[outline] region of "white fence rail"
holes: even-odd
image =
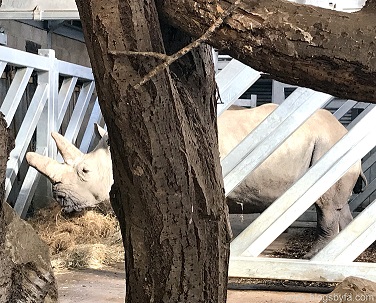
[[[376,110],[371,106],[364,111],[365,120],[354,126],[350,124],[351,132],[346,136],[304,176],[294,186],[294,195],[288,192],[279,199],[231,243],[230,276],[242,276],[260,278],[337,281],[350,274],[376,279],[376,264],[353,263],[355,252],[351,249],[362,239],[367,238],[367,244],[375,238],[375,228],[374,203],[370,206],[370,211],[365,210],[338,238],[341,245],[333,244],[327,248],[329,254],[321,253],[311,261],[304,260],[268,259],[257,257],[276,237],[313,203],[317,196],[338,179],[344,171],[348,167],[375,145],[375,138],[370,131],[375,122]],[[32,76],[37,75],[36,87],[17,133],[15,149],[11,153],[6,176],[6,196],[8,197],[19,177],[26,151],[33,145],[36,152],[56,158],[56,147],[50,136],[51,131],[61,129],[66,138],[80,147],[84,153],[88,150],[93,138],[93,123],[103,121],[95,91],[93,75],[91,69],[57,60],[52,50],[41,50],[40,55],[34,55],[0,46],[0,74],[10,69],[16,71],[0,108],[9,124],[13,123],[23,99],[24,92]],[[222,162],[226,193],[228,193],[280,144],[317,109],[331,100],[331,96],[306,89],[299,88],[256,130]],[[223,103],[219,107],[219,113],[230,105],[254,82],[259,78],[260,74],[236,61],[231,61],[228,68],[216,76]],[[33,168],[26,167],[23,180],[13,206],[21,216],[25,216],[40,176]],[[349,100],[334,114],[340,117],[357,103]],[[275,213],[276,208],[283,211]],[[239,72],[243,81],[238,77]]]
[[[8,198],[19,172],[26,153],[34,136],[35,144],[37,152],[56,158],[56,147],[50,136],[51,131],[59,130],[69,107],[74,107],[65,131],[64,136],[73,142],[75,142],[81,129],[86,129],[81,145],[82,151],[87,151],[93,132],[93,127],[83,128],[83,121],[88,112],[90,102],[95,102],[94,109],[97,118],[90,121],[98,122],[101,118],[100,111],[98,112],[98,103],[95,99],[94,80],[91,69],[77,65],[61,61],[55,58],[53,50],[40,50],[39,55],[32,54],[0,46],[0,74],[8,70],[16,71],[0,108],[9,126],[14,119],[16,112],[23,100],[23,96],[32,75],[36,75],[37,81],[35,91],[26,112],[21,112],[23,119],[15,140],[15,149],[11,152],[7,167],[5,186],[6,190],[5,197]],[[35,189],[39,176],[33,168],[28,168],[13,207],[21,216],[25,216]]]
[[[366,248],[376,240],[376,232],[375,201],[370,205],[344,230],[310,261],[303,260],[259,258],[260,254],[281,234],[296,220],[358,160],[371,150],[376,144],[376,137],[373,132],[376,127],[376,110],[373,105],[367,105],[364,111],[347,127],[350,131],[283,195],[278,199],[232,241],[229,271],[229,276],[240,277],[265,278],[319,281],[341,281],[347,276],[352,275],[371,279],[376,281],[376,264],[370,263],[353,262]],[[325,94],[302,88],[298,88],[269,116],[221,161],[224,179],[225,192],[226,196],[238,185],[295,131],[312,114],[319,108],[331,101],[332,97]],[[341,117],[357,104],[353,101],[346,101],[334,114],[337,118]],[[352,204],[353,210],[362,202],[358,201]],[[222,107],[229,107],[233,101],[228,101]]]

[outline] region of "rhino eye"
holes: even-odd
[[[86,174],[87,173],[89,173],[89,169],[85,168],[82,168],[82,172]]]

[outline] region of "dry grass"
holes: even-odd
[[[97,210],[88,210],[74,214],[66,214],[62,212],[60,207],[57,203],[53,203],[49,207],[41,209],[28,221],[42,238],[49,246],[52,265],[57,269],[74,268],[98,268],[124,261],[124,253],[119,226],[116,218],[112,212],[105,214]]]

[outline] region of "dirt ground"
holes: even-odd
[[[59,270],[55,272],[58,283],[60,303],[85,303],[124,302],[125,290],[125,275],[123,263],[119,263],[115,266],[99,270],[94,269],[72,270]],[[271,281],[262,281],[262,283],[267,284],[266,290],[260,290],[260,286],[253,285],[251,290],[228,290],[228,303],[318,303],[325,295],[318,293],[308,293],[307,290],[312,291],[319,291],[320,287],[314,288],[310,288],[304,284],[297,287],[290,287],[289,292],[285,291],[275,291],[276,284]],[[295,258],[300,258],[309,248],[314,236],[314,229],[293,228],[284,233],[263,252],[264,256]],[[238,234],[244,227],[245,220],[232,220],[232,226],[234,234]],[[239,282],[237,279],[233,280],[230,279],[229,285],[237,283],[247,287],[248,281]],[[371,262],[374,262],[376,247],[374,247],[366,257],[372,256]],[[283,286],[282,290],[287,290]]]
[[[72,270],[59,270],[55,272],[58,283],[60,303],[98,303],[111,302],[116,303],[124,302],[125,290],[125,275],[123,262],[116,265],[99,270],[94,269]],[[291,292],[262,290],[228,290],[228,303],[316,303],[320,302],[321,295],[316,293]],[[276,251],[282,251],[292,234],[288,233],[283,233],[277,240],[264,251],[264,255],[274,255]],[[236,228],[234,230],[236,234],[243,228]]]
[[[124,303],[125,289],[124,270],[117,268],[110,268],[98,270],[89,269],[81,270],[67,270],[56,273],[56,277],[58,282],[59,295],[60,303],[105,303],[109,302],[116,303]],[[319,303],[322,295],[317,293],[281,292],[282,291],[238,290],[228,290],[228,303]]]

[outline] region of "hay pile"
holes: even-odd
[[[42,238],[49,245],[52,265],[56,269],[79,268],[92,268],[96,269],[124,261],[124,253],[119,226],[116,218],[113,213],[109,212],[105,214],[98,210],[88,210],[73,214],[66,214],[61,211],[61,207],[56,203],[52,203],[49,207],[44,208],[40,210],[31,218],[28,221]]]

